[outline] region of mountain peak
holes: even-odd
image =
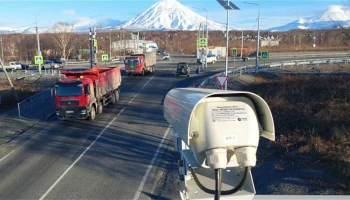
[[[206,18],[199,15],[193,11],[176,0],[160,0],[151,6],[143,12],[129,21],[122,25],[122,27],[127,29],[150,30],[197,30],[200,23],[204,24],[206,22]],[[212,21],[208,20],[208,29],[213,30],[224,30],[225,26],[219,23]]]
[[[300,18],[300,19],[290,23],[283,26],[272,28],[268,30],[273,31],[286,31],[294,29],[314,29],[312,30],[321,29],[332,29],[340,26],[345,27],[349,27],[350,25],[350,6],[336,5],[330,5],[322,14],[318,16],[314,16],[306,18]]]

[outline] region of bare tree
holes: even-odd
[[[51,30],[53,34],[54,41],[57,46],[60,50],[61,54],[65,60],[66,59],[67,59],[72,49],[72,36],[74,29],[73,25],[63,22],[56,22],[52,28]]]

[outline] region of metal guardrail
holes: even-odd
[[[18,103],[17,104],[18,112],[18,116],[20,117],[24,117],[24,116],[29,114],[34,111],[35,111],[35,109],[39,108],[45,103],[48,101],[52,101],[53,103],[53,97],[52,88],[51,90],[43,91],[36,94]]]
[[[330,65],[334,64],[338,64],[342,63],[347,64],[350,62],[350,58],[348,57],[339,57],[335,58],[331,58],[313,59],[293,60],[282,62],[266,63],[263,65],[259,65],[259,70],[263,69],[265,70],[271,68],[277,68],[282,69],[286,67],[304,67],[308,66],[313,65],[319,66],[321,64],[325,65],[326,64]],[[228,74],[237,74],[250,73],[255,72],[255,65],[248,65],[243,67],[228,71]],[[205,80],[199,85],[196,87],[201,88],[202,88],[214,81],[216,81],[216,76],[224,76],[226,72],[222,72],[220,73],[219,73],[209,77]],[[318,72],[316,73],[311,73],[314,74],[319,74]],[[328,73],[326,74],[330,74],[332,73]],[[342,73],[345,74],[347,73]]]

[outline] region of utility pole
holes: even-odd
[[[3,50],[3,37],[2,34],[0,39],[1,45],[1,58],[3,61],[4,62],[5,62]]]
[[[90,68],[93,68],[92,52],[93,50],[93,39],[92,28],[90,27],[89,35],[89,39],[90,45],[89,44],[90,48]]]
[[[259,54],[260,38],[260,4],[259,6],[258,21],[258,33],[257,42],[256,46],[257,44],[256,50],[257,48],[256,57],[256,73],[258,73],[259,61]]]
[[[37,44],[37,54],[38,56],[42,56],[40,49],[40,42],[38,29],[37,20],[36,21],[36,30]],[[38,67],[39,71],[39,74],[41,74],[41,66],[40,62]]]
[[[1,67],[5,74],[5,76],[6,76],[11,87],[11,89],[14,95],[17,102],[19,102],[19,99],[15,89],[14,88],[14,87],[10,78],[7,72],[4,64],[2,60],[3,59],[0,59],[0,63]]]
[[[243,27],[243,23],[242,26],[242,30],[241,43],[241,59],[243,59],[243,44],[244,40]]]
[[[109,59],[112,60],[112,49],[111,34],[111,29],[109,29]]]
[[[228,48],[229,42],[229,9],[227,9],[227,18],[226,33],[226,49],[225,64],[225,75],[227,78],[228,74],[228,62],[229,46]],[[225,90],[227,90],[227,82],[226,80],[225,86]],[[228,5],[230,1],[227,1]]]

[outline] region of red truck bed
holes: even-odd
[[[96,92],[96,96],[99,97],[104,95],[111,91],[112,91],[118,88],[121,84],[122,79],[121,76],[120,67],[118,66],[114,68],[102,67],[97,67],[97,66],[90,69],[85,70],[81,71],[63,71],[62,74],[66,76],[67,79],[74,79],[74,78],[78,79],[82,79],[89,78],[93,80],[95,89],[97,87]],[[96,84],[97,81],[97,85]]]

